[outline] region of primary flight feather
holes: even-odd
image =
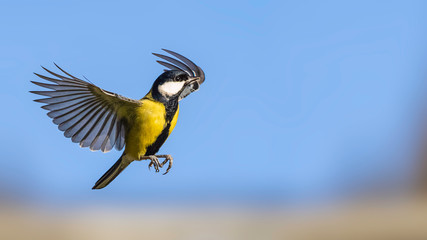
[[[172,155],[155,155],[175,127],[179,111],[179,101],[198,89],[205,79],[203,70],[187,58],[175,52],[163,49],[175,58],[160,54],[152,53],[164,61],[156,61],[167,68],[154,82],[149,92],[140,100],[130,99],[102,89],[91,83],[78,78],[68,73],[55,64],[63,75],[51,71],[43,67],[53,78],[34,73],[39,77],[51,83],[31,82],[37,85],[48,89],[51,91],[30,91],[33,93],[48,97],[34,101],[46,104],[41,107],[49,111],[48,115],[63,133],[68,138],[82,147],[88,147],[93,151],[109,152],[114,146],[117,150],[125,149],[121,157],[96,183],[92,189],[99,189],[105,187],[113,180],[132,162],[136,160],[151,160],[149,166],[154,166],[157,172],[162,167],[169,162],[165,175],[172,166]],[[159,162],[159,158],[165,158],[164,162]]]

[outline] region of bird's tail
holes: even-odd
[[[92,189],[101,189],[105,187],[117,177],[131,162],[125,158],[125,157],[124,153],[109,170],[96,182]]]

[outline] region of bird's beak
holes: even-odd
[[[192,77],[194,78],[189,78],[186,82],[186,84],[190,84],[196,81],[199,82],[200,81],[200,77]]]
[[[201,80],[200,82],[201,78],[199,77],[192,77],[187,80],[186,81],[184,86],[181,91],[179,98],[179,102],[181,100],[193,92],[198,90],[200,88]]]
[[[192,92],[198,90],[201,84],[200,79],[202,78],[198,77],[194,77],[189,79],[188,79],[185,84],[186,86],[190,86]]]

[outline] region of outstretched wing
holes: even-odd
[[[48,116],[51,117],[60,130],[64,132],[64,136],[71,139],[74,143],[80,143],[80,147],[88,147],[93,151],[100,150],[103,152],[108,152],[115,146],[116,150],[121,150],[125,144],[126,123],[123,116],[120,113],[123,108],[132,107],[136,107],[140,105],[140,101],[127,98],[111,92],[106,91],[90,83],[75,77],[66,72],[55,64],[66,76],[55,73],[43,67],[44,71],[45,70],[56,78],[49,77],[34,73],[39,77],[53,83],[51,84],[32,81],[36,85],[52,90],[53,91],[29,91],[32,93],[48,97],[49,98],[38,99],[34,101],[46,104],[41,107],[49,111]]]

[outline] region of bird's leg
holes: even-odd
[[[163,175],[167,174],[171,168],[173,163],[173,159],[172,156],[167,154],[168,155],[152,155],[158,158],[165,158],[165,159],[161,164],[160,162],[159,166],[161,169],[169,160],[169,164],[168,167],[166,171]],[[149,165],[149,169],[153,164],[152,161]]]
[[[154,155],[151,155],[147,156],[143,156],[139,159],[142,160],[150,159],[151,161],[148,167],[149,167],[150,170],[150,167],[154,165],[154,167],[157,173],[158,171],[159,173],[159,167],[162,167],[159,162],[158,157],[157,157]]]

